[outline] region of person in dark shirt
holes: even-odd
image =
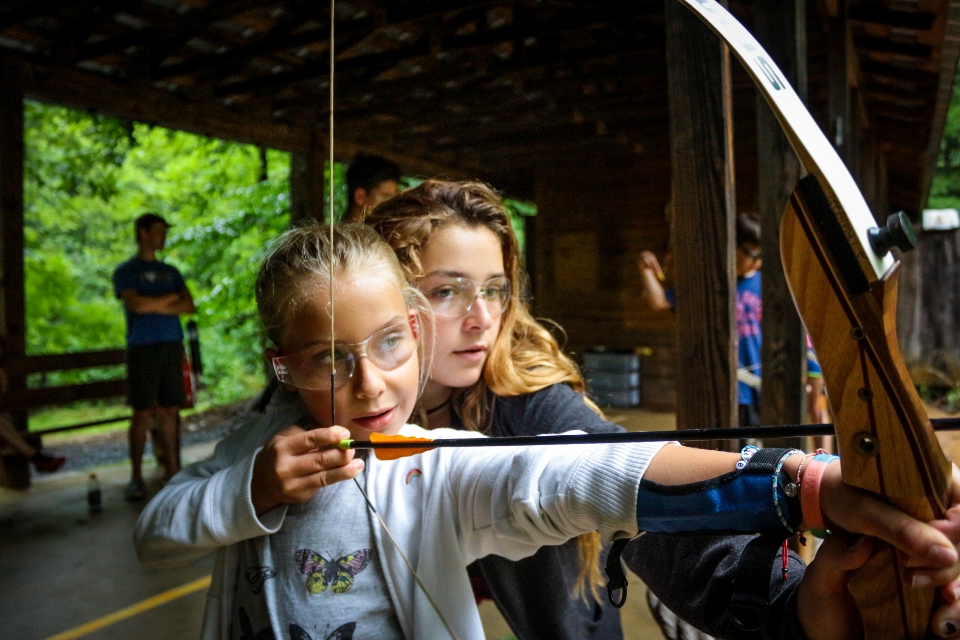
[[[401,174],[399,166],[381,156],[369,154],[357,154],[349,164],[346,174],[348,197],[348,207],[343,222],[362,222],[366,214],[380,203],[397,193]]]
[[[184,355],[182,328],[178,315],[195,312],[193,299],[179,270],[157,258],[157,252],[164,250],[169,224],[157,214],[147,213],[137,218],[134,225],[137,245],[137,254],[119,266],[112,275],[115,294],[123,302],[127,328],[127,398],[133,409],[129,437],[132,477],[125,491],[127,500],[143,500],[147,495],[142,473],[142,460],[148,428],[155,417],[158,422],[158,441],[163,451],[163,461],[167,479],[179,471],[179,456],[177,450],[177,425],[179,409],[185,403],[182,364]]]

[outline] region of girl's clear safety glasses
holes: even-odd
[[[419,288],[424,293],[431,305],[435,314],[450,317],[462,317],[471,311],[478,297],[483,297],[491,315],[501,314],[509,299],[510,287],[507,277],[499,276],[483,282],[477,282],[468,278],[432,277],[421,282]]]
[[[351,344],[343,343],[335,345],[332,353],[329,344],[321,345],[290,355],[274,357],[272,363],[278,379],[282,382],[302,389],[326,391],[331,390],[331,370],[335,371],[333,385],[338,388],[350,380],[361,357],[366,357],[382,371],[394,370],[406,363],[417,349],[417,337],[411,324],[413,320],[399,323],[379,330],[360,343]]]

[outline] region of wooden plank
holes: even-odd
[[[4,368],[9,373],[24,375],[55,371],[117,365],[125,364],[126,349],[104,350],[34,356],[12,357],[4,359]]]
[[[27,97],[38,100],[84,110],[92,110],[109,115],[223,139],[232,140],[264,147],[291,151],[304,146],[304,138],[298,127],[275,120],[267,105],[247,108],[243,110],[229,108],[211,98],[207,100],[188,99],[171,92],[161,90],[144,81],[123,82],[109,79],[99,74],[64,66],[30,62],[25,80]]]
[[[83,400],[91,400],[118,397],[126,395],[126,381],[121,379],[45,388],[12,390],[0,394],[0,405],[19,411],[47,406],[60,406]]]
[[[643,41],[647,32],[658,26],[646,6],[634,3],[615,3],[598,9],[565,13],[543,20],[518,23],[509,23],[501,27],[463,34],[432,31],[395,49],[373,52],[342,59],[337,64],[337,74],[357,73],[368,79],[398,65],[413,66],[418,58],[475,49],[486,49],[502,43],[512,43],[545,36],[560,37],[565,33],[582,30],[585,25],[618,19],[622,27],[634,31],[638,40]],[[291,84],[326,76],[324,65],[305,63],[298,67],[223,84],[214,89],[214,94],[220,96],[269,91],[276,94]]]
[[[805,358],[805,333],[784,276],[779,237],[782,213],[794,187],[803,174],[800,163],[764,97],[757,94],[757,130],[758,210],[761,221],[763,295],[762,338],[762,387],[761,420],[763,424],[795,424],[804,422]],[[754,5],[754,34],[801,97],[805,96],[806,74],[806,0],[782,0],[777,2],[765,2]]]
[[[960,40],[960,2],[954,0],[948,3],[943,46],[941,51],[935,103],[930,125],[931,134],[928,140],[926,154],[922,165],[923,171],[920,182],[919,195],[915,205],[918,210],[926,204],[935,171],[936,163],[940,150],[940,143],[946,123],[948,110],[953,93],[954,82],[960,56],[960,48],[953,44]]]
[[[164,51],[168,55],[172,49],[183,44],[206,28],[213,22],[226,19],[250,9],[264,5],[263,0],[231,0],[225,2],[209,3],[204,9],[198,9],[189,4],[181,5],[188,11],[160,10],[160,5],[154,5],[151,18],[154,24],[146,28],[132,31],[87,45],[78,51],[74,62],[92,59],[121,51],[132,46],[150,47],[152,55],[159,57]]]
[[[827,89],[829,130],[827,134],[838,154],[849,166],[849,158],[852,152],[851,145],[852,140],[851,105],[848,73],[849,69],[848,58],[850,54],[849,41],[849,26],[845,13],[846,1],[840,0],[840,15],[826,23],[827,49]]]
[[[4,29],[12,25],[29,20],[43,14],[53,12],[63,7],[75,4],[79,4],[80,0],[62,0],[52,1],[25,0],[8,9],[0,13],[0,29]],[[11,3],[4,3],[9,6]]]
[[[5,54],[0,56],[0,272],[0,283],[0,358],[24,356],[26,344],[25,317],[23,184],[24,141],[23,130],[24,66],[20,58]],[[29,470],[22,465],[7,468],[2,475],[4,482],[11,486],[24,487],[29,485]],[[25,411],[12,410],[11,415],[15,428],[22,432],[27,430],[27,415]],[[21,390],[25,388],[25,375],[12,372],[8,376],[10,390]],[[6,461],[0,461],[6,467]]]
[[[665,11],[672,170],[673,247],[676,256],[675,277],[677,292],[677,425],[683,428],[729,427],[737,424],[736,339],[734,308],[734,184],[732,151],[730,70],[728,50],[684,7],[674,0],[665,0]],[[713,441],[704,446],[726,448],[730,444]]]
[[[914,11],[895,10],[881,4],[854,5],[849,8],[849,18],[854,21],[894,27],[902,29],[928,30],[933,27],[936,17],[934,13]]]
[[[211,98],[204,101],[188,100],[169,92],[159,90],[145,82],[122,83],[105,78],[101,75],[71,68],[35,63],[27,65],[26,95],[30,98],[83,110],[90,110],[109,115],[212,137],[288,151],[302,151],[312,143],[305,127],[295,126],[273,118],[267,106],[251,107],[244,110],[229,108]],[[449,165],[408,154],[388,151],[341,139],[336,142],[336,158],[346,160],[359,151],[378,153],[400,163],[407,175],[442,175],[457,178],[469,177],[461,170],[452,169]]]
[[[312,218],[322,224],[325,215],[324,206],[324,177],[326,146],[318,131],[312,129],[307,132],[305,148],[294,151],[291,157],[290,184],[291,196],[291,226],[300,225]]]

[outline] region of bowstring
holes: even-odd
[[[331,257],[329,278],[331,331],[330,343],[331,363],[330,385],[331,399],[331,426],[336,424],[335,395],[336,358],[335,341],[334,266],[334,186],[335,181],[334,168],[334,113],[335,39],[335,0],[330,1],[329,67],[329,238]],[[452,638],[458,639],[442,612],[411,563],[392,534],[389,528],[374,506],[364,489],[355,476],[353,481],[370,510],[376,517],[381,527],[408,568],[419,586]]]

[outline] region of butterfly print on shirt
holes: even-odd
[[[334,594],[343,594],[350,591],[354,582],[354,578],[367,567],[372,557],[372,551],[368,549],[357,550],[333,561],[324,558],[318,553],[309,549],[301,549],[296,552],[296,562],[299,569],[303,574],[307,575],[306,588],[310,594],[318,594],[324,591],[329,587]]]
[[[245,573],[245,577],[251,585],[252,589],[254,595],[258,595],[262,592],[265,581],[276,577],[276,573],[270,566],[254,566],[248,568]]]
[[[352,640],[357,622],[350,622],[340,626],[323,640]],[[303,629],[295,624],[289,625],[290,640],[315,640]]]

